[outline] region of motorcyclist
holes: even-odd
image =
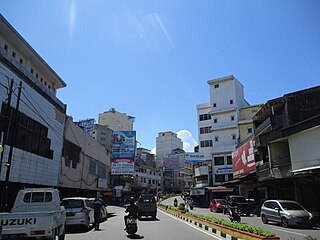
[[[125,216],[124,217],[125,225],[126,225],[128,217],[131,216],[136,219],[138,218],[139,213],[139,209],[137,205],[135,204],[135,200],[132,196],[130,199],[130,205],[126,208],[125,212],[129,214]]]
[[[178,205],[178,201],[176,197],[174,200],[174,206],[177,207]]]

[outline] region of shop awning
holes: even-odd
[[[222,186],[212,186],[210,187],[206,187],[207,190],[213,192],[233,192],[234,190],[233,188],[229,188]]]
[[[293,173],[298,173],[305,172],[309,171],[316,170],[320,169],[320,165],[316,166],[315,166],[304,168],[299,169],[291,171]]]

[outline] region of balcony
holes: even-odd
[[[286,178],[292,175],[291,170],[291,163],[287,163],[275,165],[274,166],[270,168],[269,166],[269,162],[257,166],[257,176],[259,181],[261,181],[273,179],[279,179]]]

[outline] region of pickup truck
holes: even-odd
[[[0,213],[0,225],[2,228],[2,234],[1,239],[23,239],[27,238],[40,239],[46,239],[55,240],[57,236],[59,240],[65,240],[65,229],[66,215],[64,207],[60,206],[60,193],[57,189],[49,188],[26,188],[19,191],[16,197],[12,210],[9,212]]]

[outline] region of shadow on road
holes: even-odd
[[[153,218],[149,218],[145,217],[147,218],[140,218],[139,221],[161,221],[157,218],[155,219]]]
[[[143,239],[144,237],[145,236],[141,236],[137,234],[130,234],[132,235],[127,235],[128,238],[133,239]]]

